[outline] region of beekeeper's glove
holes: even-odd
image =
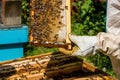
[[[98,33],[97,38],[98,36],[98,43],[99,47],[102,51],[102,53],[103,51],[105,55],[112,56],[116,57],[116,59],[120,59],[120,35],[115,35],[110,33],[106,33],[100,32],[102,33]]]
[[[71,35],[70,33],[69,37],[72,42],[77,45],[79,49],[78,48],[77,52],[75,52],[71,55],[76,55],[85,56],[89,56],[94,55],[99,48],[98,49],[97,42],[97,37],[95,36],[81,36]]]
[[[71,56],[71,55],[79,49],[75,44],[74,47],[73,45],[71,49],[62,48],[58,48],[59,51],[63,53]]]

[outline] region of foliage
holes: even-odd
[[[106,3],[104,2],[100,2],[98,3],[93,1],[95,0],[78,0],[78,2],[73,2],[72,6],[73,4],[72,20],[72,32],[73,34],[82,35],[97,35],[98,32],[102,32],[105,31],[105,21],[104,19],[106,15]],[[84,58],[88,60],[87,61],[91,62],[96,66],[101,69],[102,69],[111,75],[113,75],[113,73],[111,63],[109,58],[101,53],[97,53],[95,56]]]
[[[73,14],[72,15],[72,32],[79,35],[96,35],[98,32],[103,31],[104,31],[105,24],[104,20],[105,14],[105,9],[104,5],[106,4],[100,3],[98,4],[100,5],[99,7],[97,2],[96,4],[93,0],[78,0],[78,2],[73,2],[73,6],[76,12]],[[102,7],[102,11],[101,9]]]
[[[106,4],[105,2],[101,3],[103,2],[96,3],[98,2],[94,2],[94,0],[77,0],[77,2],[73,2],[72,5],[73,9],[72,7],[72,32],[73,34],[82,35],[96,35],[98,32],[105,31],[105,19],[104,21],[106,14],[106,10],[105,6]],[[99,53],[94,56],[86,58],[84,58],[88,60],[87,61],[91,62],[96,66],[101,69],[102,69],[111,75],[113,75],[113,71],[112,71],[110,59],[102,54],[103,53]],[[39,54],[41,53],[52,52],[50,51],[55,52],[58,50],[55,48],[50,49],[52,48],[36,47],[34,47],[29,44],[26,44],[25,47],[25,56],[35,55],[39,53]],[[29,26],[28,22],[29,18],[29,1],[31,0],[23,0],[22,3],[22,7],[23,11],[22,16],[22,21],[24,24],[28,24]]]
[[[87,57],[87,60],[85,60],[91,63],[94,63],[92,64],[96,66],[100,69],[101,69],[106,72],[112,76],[114,76],[114,71],[113,73],[111,62],[108,56],[103,55],[101,52],[98,52],[95,56]]]
[[[37,47],[31,45],[27,43],[24,48],[24,52],[25,52],[24,56],[31,56],[45,53],[53,52],[57,52],[59,50],[56,48],[43,47],[37,46],[39,47],[35,46]]]
[[[29,18],[29,11],[30,13],[29,6],[29,0],[22,0],[22,15],[21,13],[22,17],[22,22],[23,24],[27,24],[28,26],[28,24],[29,20],[28,22]]]

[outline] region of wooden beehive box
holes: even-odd
[[[7,27],[17,27],[21,25],[21,7],[22,9],[21,5],[21,1],[23,0],[0,0],[0,15],[1,13],[0,18],[0,24],[2,24],[0,27],[4,27],[2,28]]]
[[[104,72],[89,64],[85,62],[79,58],[75,56],[71,56],[63,54],[63,53],[58,52],[56,53],[52,53],[42,54],[34,56],[30,56],[28,57],[15,60],[13,60],[5,62],[1,62],[0,65],[0,80],[116,80]]]
[[[70,33],[71,29],[71,19],[70,14],[71,16],[70,7],[70,0],[31,0],[30,5],[30,28],[29,26],[30,32],[30,43],[36,45],[40,45],[52,47],[69,47],[70,49],[70,40],[69,42],[68,34]]]

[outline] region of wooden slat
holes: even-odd
[[[96,68],[88,63],[85,62],[84,61],[82,66],[87,69],[93,72],[95,72],[95,70]]]
[[[78,63],[73,63],[64,65],[59,67],[58,69],[50,71],[46,71],[45,73],[48,78],[58,76],[61,74],[67,74],[71,73],[75,71],[81,70],[82,68],[80,64],[82,63],[80,62],[76,62]]]
[[[70,38],[69,40],[69,35],[71,32],[71,0],[66,0],[66,12],[67,16],[66,14],[67,20],[67,31],[66,35],[67,33],[66,39],[66,43],[71,43]],[[71,45],[68,45],[68,49],[71,49]]]
[[[105,76],[101,74],[102,75],[94,75],[83,77],[79,77],[67,78],[63,80],[118,80],[114,78],[113,78],[110,76]]]
[[[20,0],[5,0],[8,1],[22,1]]]

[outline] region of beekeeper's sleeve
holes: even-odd
[[[102,33],[98,33],[97,38],[98,38],[97,43],[98,41],[97,45],[98,44],[100,51],[101,49],[103,53],[104,52],[105,55],[112,56],[116,57],[116,59],[120,59],[120,35],[115,35],[110,33],[106,33],[100,32]]]
[[[120,0],[107,0],[107,15],[106,26],[106,30],[108,33],[119,34],[120,34]]]

